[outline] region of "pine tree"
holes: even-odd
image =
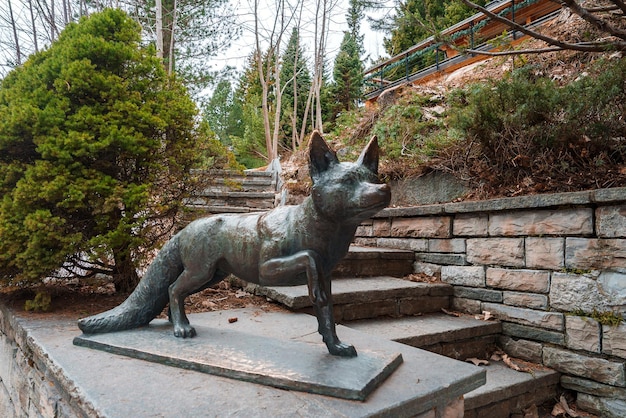
[[[234,105],[242,111],[240,123],[236,134],[232,134],[230,137],[235,155],[238,162],[248,168],[254,168],[266,164],[267,160],[267,152],[265,148],[265,135],[263,125],[263,117],[261,111],[261,94],[262,90],[257,71],[254,57],[253,55],[249,58],[247,66],[240,78],[234,94]],[[270,96],[270,109],[273,104]]]
[[[167,225],[161,220],[174,216],[189,185],[189,169],[201,155],[195,121],[196,108],[186,91],[176,79],[168,78],[152,47],[142,47],[140,40],[141,28],[122,11],[108,9],[68,26],[48,49],[32,56],[25,64],[9,73],[0,85],[0,264],[0,278],[13,283],[36,282],[49,275],[88,275],[100,272],[112,275],[117,288],[126,289],[136,285],[140,249],[149,249],[153,239],[167,232]]]
[[[337,113],[343,110],[352,110],[357,106],[362,96],[363,74],[363,65],[360,59],[357,42],[350,32],[345,32],[340,48],[340,50],[336,58],[333,71],[334,85],[333,91],[337,105],[336,112]]]
[[[306,65],[306,61],[300,44],[298,28],[294,28],[282,58],[281,79],[283,83],[282,114],[282,124],[283,140],[284,144],[295,150],[298,144],[298,137],[300,129],[302,125],[303,117],[311,84],[311,78],[309,70]]]
[[[220,141],[227,146],[232,144],[231,136],[242,136],[243,130],[242,117],[243,119],[242,109],[239,103],[234,97],[235,93],[229,80],[225,79],[218,83],[211,97],[208,101],[204,113],[204,118]]]

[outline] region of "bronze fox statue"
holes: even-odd
[[[184,310],[184,298],[215,284],[232,274],[248,282],[269,286],[298,285],[307,283],[318,321],[318,329],[331,355],[351,357],[357,355],[355,348],[340,341],[336,334],[331,293],[331,270],[345,256],[359,224],[389,204],[391,195],[389,186],[378,182],[379,149],[376,137],[372,138],[355,163],[341,162],[317,131],[312,134],[309,149],[309,170],[313,185],[311,193],[300,205],[277,207],[265,213],[233,214],[214,215],[193,221],[164,245],[133,292],[122,304],[106,312],[78,320],[78,326],[85,334],[104,333],[134,328],[146,325],[162,311],[168,302],[175,336],[185,338],[194,336],[196,332],[189,322]]]

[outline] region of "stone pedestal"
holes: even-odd
[[[197,317],[197,337],[185,339],[174,337],[172,324],[164,320],[155,320],[148,326],[133,330],[94,335],[82,335],[74,338],[74,344],[157,363],[265,385],[283,389],[300,391],[362,401],[402,363],[402,354],[382,350],[361,349],[357,357],[347,358],[329,355],[325,348],[294,339],[281,339],[280,329],[276,329],[277,335],[259,335],[252,330],[240,331],[237,323],[224,321],[208,326],[211,316]],[[280,315],[276,315],[276,324],[280,327]],[[270,313],[265,319],[272,321]]]
[[[260,417],[306,416],[325,417],[348,416],[353,417],[376,416],[410,417],[431,415],[453,410],[462,410],[462,395],[485,383],[485,371],[477,367],[405,345],[384,340],[362,332],[339,326],[337,332],[343,341],[355,345],[360,356],[355,359],[343,359],[330,356],[317,333],[317,320],[310,315],[243,309],[190,315],[190,321],[198,330],[198,337],[183,341],[174,338],[165,345],[195,346],[196,353],[201,352],[206,341],[206,357],[222,356],[221,361],[235,365],[248,360],[236,356],[253,356],[250,365],[255,362],[263,369],[272,361],[285,366],[284,352],[277,355],[259,341],[271,340],[268,347],[298,349],[289,364],[299,357],[307,367],[309,376],[321,371],[315,378],[327,383],[330,375],[331,387],[342,387],[338,383],[352,364],[375,357],[391,359],[392,364],[398,363],[394,356],[400,354],[404,361],[362,401],[343,399],[332,393],[323,394],[281,389],[266,384],[219,376],[73,345],[72,340],[81,334],[73,321],[17,320],[34,361],[35,369],[44,371],[42,379],[43,387],[55,386],[73,410],[88,416],[117,417],[145,417],[152,416],[175,417],[219,417],[223,416]],[[169,326],[162,321],[153,321],[147,334],[162,332]],[[144,342],[148,346],[155,347],[164,344],[158,340]],[[220,353],[214,351],[219,341],[224,344]],[[237,352],[228,352],[239,344],[245,345]],[[60,416],[79,416],[68,413]],[[42,399],[40,394],[32,399]]]

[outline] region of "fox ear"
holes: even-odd
[[[365,147],[356,163],[362,165],[363,165],[375,174],[378,174],[379,153],[379,149],[377,137],[373,136],[366,147]]]
[[[330,149],[328,145],[322,137],[319,131],[315,130],[311,137],[309,151],[309,169],[311,177],[314,182],[320,175],[334,165],[340,163],[334,151]]]

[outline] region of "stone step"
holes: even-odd
[[[226,213],[233,213],[235,214],[240,213],[244,213],[257,212],[258,210],[254,208],[245,207],[229,206],[205,205],[196,205],[187,207],[192,211],[198,212],[207,215],[211,214]]]
[[[496,339],[502,328],[500,322],[478,320],[468,315],[458,317],[440,313],[435,313],[417,317],[383,318],[347,322],[342,325],[356,330],[433,352],[462,361],[471,358],[488,359],[496,344]],[[507,418],[513,413],[519,412],[533,405],[539,405],[548,400],[557,398],[557,388],[560,378],[559,373],[538,365],[533,365],[532,374],[514,370],[508,367],[504,363],[490,360],[488,366],[479,366],[487,371],[487,384],[465,395],[465,418]]]
[[[197,196],[189,198],[184,201],[185,205],[189,207],[198,207],[207,206],[218,207],[220,206],[225,208],[230,207],[245,207],[252,208],[256,210],[268,210],[274,207],[275,194],[272,192],[207,192]]]
[[[275,187],[271,184],[262,184],[255,182],[248,182],[242,183],[219,180],[213,182],[207,187],[206,187],[202,193],[204,195],[209,193],[232,192],[248,192],[252,193],[265,192],[270,192],[275,193]]]
[[[267,199],[274,200],[275,192],[256,192],[234,191],[216,191],[204,190],[206,191],[199,192],[197,196],[200,197],[212,198],[221,199],[235,199],[239,198],[250,199]]]
[[[208,192],[226,192],[230,191],[239,192],[261,192],[265,191],[274,193],[276,188],[276,181],[271,177],[260,177],[239,176],[235,177],[219,177],[211,179],[210,185],[204,190]]]
[[[494,351],[497,336],[502,330],[500,322],[478,320],[468,315],[457,317],[442,313],[433,313],[421,316],[394,318],[384,318],[370,319],[344,323],[346,326],[390,340],[406,344],[459,360],[463,360],[473,357],[485,359]]]
[[[540,405],[546,401],[558,399],[557,391],[561,373],[538,365],[532,369],[532,373],[522,372],[511,369],[502,362],[491,361],[488,366],[479,366],[485,369],[487,378],[486,384],[470,392],[465,395],[465,418],[509,418],[512,414],[519,413],[533,405]]]
[[[335,320],[339,322],[387,316],[395,317],[428,313],[440,311],[449,307],[452,290],[451,285],[440,283],[419,283],[387,276],[379,277],[355,278],[338,278],[333,280],[332,286]],[[314,313],[306,285],[297,286],[271,287],[249,284],[245,290],[255,294],[265,296],[282,304],[292,310],[309,313]]]
[[[192,169],[191,172],[192,174],[201,175],[205,175],[210,177],[235,178],[245,177],[250,178],[272,178],[275,174],[271,171],[265,171],[249,170],[241,171],[233,170],[211,169],[207,170],[199,169]]]
[[[184,221],[188,221],[201,216],[220,213],[243,213],[269,210],[275,206],[276,196],[276,177],[273,172],[259,171],[242,172],[229,170],[194,170],[194,174],[207,177],[210,181],[210,185],[192,197],[185,199],[184,203],[191,211],[190,215],[185,217]]]
[[[414,254],[412,251],[393,249],[378,247],[367,247],[352,245],[348,253],[336,267],[333,272],[333,277],[361,277],[382,276],[403,277],[413,273]]]

